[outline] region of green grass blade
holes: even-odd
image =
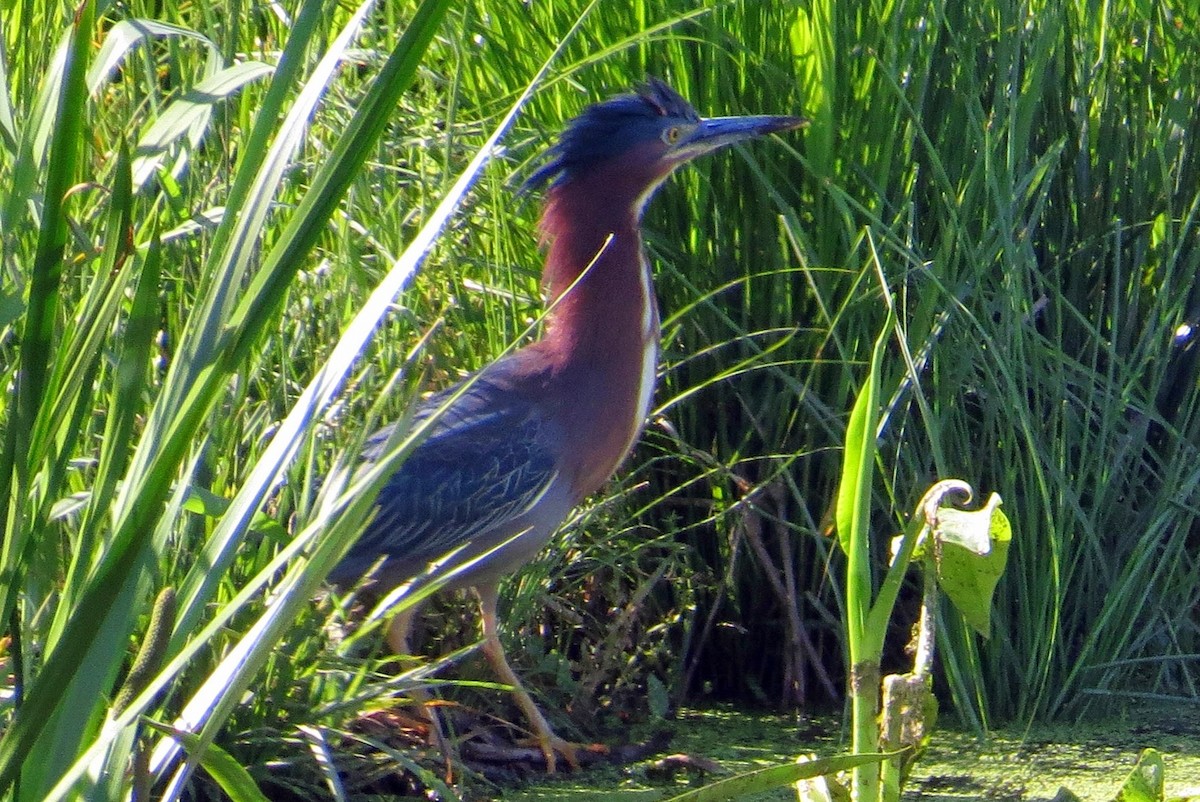
[[[117,21],[107,32],[88,72],[87,81],[90,93],[95,94],[110,80],[133,50],[140,45],[149,45],[154,39],[170,37],[193,40],[204,46],[209,55],[208,64],[216,64],[220,57],[220,51],[208,37],[196,31],[180,26],[149,19],[123,19]]]
[[[140,190],[155,174],[177,141],[187,136],[189,147],[199,145],[200,134],[206,129],[215,105],[241,90],[244,85],[270,74],[273,70],[270,66],[259,62],[247,61],[228,67],[205,79],[179,97],[171,101],[138,141],[133,169],[134,187]],[[176,160],[172,173],[177,174],[187,165],[187,159]]]
[[[213,391],[200,385],[201,378],[212,373],[212,362],[217,356],[217,340],[261,234],[270,204],[304,127],[284,123],[286,134],[275,138],[289,93],[301,74],[307,50],[317,29],[322,7],[319,0],[306,0],[291,28],[266,93],[257,111],[245,147],[248,153],[265,153],[263,160],[244,159],[239,166],[206,259],[197,301],[180,335],[179,358],[173,360],[134,457],[126,486],[118,497],[117,520],[134,499],[162,498],[167,482],[182,461],[184,446],[206,413]],[[308,81],[308,91],[293,103],[288,119],[310,116],[332,71],[328,66],[322,75]]]
[[[261,329],[261,318],[281,302],[283,293],[302,260],[297,250],[311,248],[347,183],[365,158],[375,137],[382,131],[401,92],[414,79],[417,54],[412,49],[426,47],[449,5],[443,0],[423,4],[424,13],[415,18],[389,59],[387,67],[375,78],[367,99],[360,103],[347,133],[339,140],[339,148],[326,162],[285,231],[266,259],[225,331],[248,346],[251,332]],[[232,559],[237,536],[274,483],[277,470],[298,447],[301,430],[289,430],[279,442],[287,443],[286,450],[264,463],[247,482],[250,491],[246,502],[226,516],[228,521],[207,544],[196,569],[181,586],[181,613],[177,635],[186,635],[202,610],[223,567]],[[315,396],[310,396],[296,422],[310,422],[313,412],[306,408]],[[231,342],[224,359],[232,362],[237,352]]]
[[[754,770],[746,773],[716,781],[704,787],[671,797],[667,802],[720,802],[739,799],[751,794],[757,794],[792,785],[798,781],[829,775],[883,762],[896,753],[866,753],[855,755],[841,755],[829,758],[805,759],[791,763]]]
[[[97,276],[113,278],[108,285],[101,279],[92,283],[93,292],[79,315],[74,339],[60,350],[74,358],[74,364],[53,382],[63,390],[61,396],[69,392],[82,396],[81,404],[91,405],[91,394],[81,387],[83,377],[102,356],[104,340],[109,336],[125,293],[136,259],[127,250],[132,241],[132,188],[129,150],[122,144],[114,167],[108,218],[105,228],[105,250],[97,269]],[[48,644],[53,646],[96,554],[98,514],[105,506],[117,478],[110,469],[115,454],[126,455],[135,406],[125,400],[140,397],[140,382],[137,389],[122,385],[131,395],[109,397],[110,423],[122,418],[128,422],[123,431],[113,430],[102,451],[100,480],[92,490],[88,511],[78,529],[55,623],[47,639]],[[143,264],[143,277],[137,287],[141,306],[154,301],[157,291],[157,254],[150,254]],[[134,314],[146,314],[135,300]],[[62,398],[55,405],[64,410],[68,399]],[[147,268],[151,271],[149,286],[145,282]]]
[[[66,72],[73,39],[69,30],[62,38],[49,63],[28,119],[24,121],[12,171],[13,176],[0,211],[0,230],[7,232],[15,231],[28,213],[27,205],[34,195],[41,170],[44,166],[61,106]],[[51,169],[62,169],[60,160]]]
[[[198,762],[232,802],[268,802],[268,798],[264,795],[247,770],[228,752],[213,744],[204,744],[198,736],[171,728],[152,721],[146,721],[148,726],[181,743],[190,756]]]
[[[0,142],[9,153],[16,156],[19,146],[19,135],[12,103],[7,90],[11,86],[8,68],[8,59],[5,44],[0,41],[0,86],[6,89],[0,93]]]
[[[57,99],[54,115],[45,115],[52,128],[37,244],[28,280],[28,299],[21,339],[15,403],[9,418],[0,466],[0,497],[10,506],[5,516],[4,543],[0,558],[0,570],[7,579],[0,589],[0,621],[13,622],[20,620],[13,613],[23,584],[22,567],[27,549],[38,546],[43,526],[31,519],[26,503],[38,466],[34,464],[34,454],[46,447],[33,439],[48,405],[48,383],[54,358],[64,259],[68,236],[66,207],[68,191],[76,181],[87,116],[85,76],[88,44],[93,33],[95,8],[89,1],[79,7],[63,56],[60,88],[45,95]],[[47,721],[56,714],[56,698],[33,687],[20,704],[13,721],[0,740],[0,791],[10,789]],[[36,796],[44,781],[44,770],[59,758],[53,757],[24,767],[22,793]],[[89,700],[82,710],[82,722],[87,722],[93,705]],[[24,640],[14,631],[15,648],[24,648]],[[32,169],[31,151],[25,150],[25,166]],[[14,191],[7,200],[16,201],[22,192]],[[82,723],[74,728],[78,732],[86,728]]]
[[[75,707],[72,714],[91,720],[91,705],[104,696],[102,690],[111,680],[117,664],[113,650],[104,645],[123,643],[130,624],[130,608],[136,597],[137,571],[147,558],[146,550],[157,513],[150,499],[164,491],[174,471],[169,467],[181,457],[191,432],[217,396],[217,387],[236,364],[233,354],[225,354],[219,369],[202,368],[200,387],[188,394],[194,402],[180,410],[180,414],[169,426],[167,439],[146,472],[138,472],[134,464],[134,482],[126,481],[118,506],[117,528],[102,561],[95,568],[89,583],[80,595],[77,614],[72,616],[64,628],[64,636],[31,686],[27,702],[29,715],[19,717],[0,742],[0,784],[11,783],[24,757],[48,722],[47,711],[63,698],[90,698],[90,704]],[[412,52],[414,45],[426,46],[445,4],[429,4],[412,36],[403,40],[401,65],[412,75],[421,54]],[[41,764],[38,777],[29,787],[39,788],[60,769],[57,761]],[[249,321],[239,332],[248,344],[267,321],[261,318]],[[63,95],[83,101],[82,65],[70,72],[76,92]],[[73,729],[75,738],[82,738],[91,727],[68,728],[56,721],[50,732],[60,738]],[[73,671],[81,663],[95,666],[85,679]],[[275,286],[276,304],[286,286],[278,282]],[[54,751],[68,761],[74,749]],[[290,277],[297,265],[284,265],[283,270]],[[132,492],[147,490],[132,505]],[[322,211],[327,215],[333,204],[328,198]],[[316,216],[308,215],[309,226],[318,226]],[[87,36],[78,36],[81,48],[86,45]],[[387,76],[393,79],[404,77],[393,72]],[[301,257],[294,247],[289,253]]]
[[[31,440],[46,399],[47,383],[53,361],[56,317],[59,311],[63,263],[68,234],[66,216],[67,193],[76,179],[86,117],[83,77],[87,62],[86,50],[94,18],[94,6],[86,1],[80,8],[65,57],[61,92],[56,95],[58,99],[36,250],[30,273],[13,414],[9,421],[3,458],[0,462],[0,499],[23,498],[31,483],[29,456],[39,445]],[[20,576],[22,553],[29,540],[21,502],[7,517],[0,570],[13,579]],[[15,603],[16,580],[7,582],[0,590],[0,620],[8,620]],[[16,481],[15,495],[10,496],[10,482]],[[0,786],[4,775],[0,770]]]
[[[283,292],[307,252],[311,249],[344,192],[387,124],[399,98],[415,79],[421,59],[449,6],[448,0],[425,0],[376,78],[338,142],[336,148],[324,162],[299,207],[254,278],[238,309],[233,312],[227,326],[231,356],[241,359],[255,340],[246,334],[256,332],[253,322],[270,316],[282,300]]]

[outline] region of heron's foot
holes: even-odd
[[[539,748],[545,757],[547,774],[556,773],[558,755],[562,756],[573,771],[580,769],[580,751],[595,754],[606,754],[610,751],[606,745],[595,743],[575,743],[561,738],[548,729],[534,737],[518,742],[521,746],[535,746]]]

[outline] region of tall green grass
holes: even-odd
[[[1117,690],[1194,696],[1188,661],[1195,652],[1196,561],[1187,554],[1194,541],[1194,419],[1196,375],[1173,342],[1181,324],[1192,321],[1196,254],[1195,28],[1167,6],[997,3],[894,8],[876,33],[848,14],[845,5],[829,10],[832,30],[856,30],[861,56],[841,62],[861,103],[844,102],[839,132],[882,130],[892,118],[899,133],[845,142],[857,159],[822,203],[852,208],[861,224],[863,261],[880,259],[905,301],[910,347],[923,357],[919,385],[910,383],[897,359],[897,402],[883,427],[891,491],[906,502],[924,476],[955,475],[1000,492],[1014,506],[1016,554],[1002,588],[995,640],[982,644],[951,619],[947,676],[962,711],[1024,717],[1078,710],[1095,694]],[[1153,655],[1163,660],[1152,674],[1134,659]],[[1174,390],[1178,404],[1163,405]]]
[[[281,307],[295,276],[415,72],[446,8],[433,2],[419,8],[295,206],[264,242],[264,221],[310,116],[370,6],[330,27],[316,2],[301,7],[273,70],[225,64],[211,40],[172,26],[137,22],[103,27],[94,4],[85,1],[70,21],[57,54],[17,97],[35,98],[37,111],[13,137],[12,175],[44,174],[44,181],[14,181],[3,229],[14,267],[22,266],[20,231],[31,230],[29,272],[15,272],[14,303],[25,303],[12,331],[14,403],[6,407],[6,437],[0,471],[6,482],[3,618],[9,622],[14,671],[11,717],[0,740],[0,790],[28,799],[122,796],[132,781],[126,770],[132,753],[155,753],[147,760],[133,758],[143,775],[173,772],[175,747],[167,738],[139,737],[139,716],[170,686],[182,707],[176,726],[198,733],[188,760],[167,787],[178,795],[192,767],[319,583],[321,565],[328,566],[369,507],[370,492],[386,475],[353,482],[362,499],[338,495],[346,478],[331,477],[318,508],[299,520],[295,538],[232,597],[221,598],[220,583],[240,544],[254,533],[254,514],[279,478],[279,470],[311,434],[306,422],[323,409],[346,364],[326,363],[221,512],[216,526],[182,542],[188,500],[203,492],[205,429]],[[131,162],[127,140],[140,133],[136,154],[154,161],[166,189],[177,188],[163,143],[183,134],[195,148],[220,99],[268,71],[272,79],[238,145],[261,157],[242,160],[229,187],[178,330],[167,332],[172,352],[161,375],[151,377],[148,356],[160,310],[161,230],[172,216],[203,214],[208,208],[172,208],[165,190],[135,200],[138,161]],[[153,53],[156,38],[197,40],[207,52],[189,65],[181,59],[163,63],[197,69],[164,97],[160,113],[139,132],[134,119],[113,137],[110,152],[88,153],[98,173],[81,186],[86,123],[115,84],[110,78],[136,46]],[[161,648],[116,683],[155,586],[178,587],[178,612],[159,614]],[[107,179],[107,196],[93,209],[81,208],[72,195]],[[307,547],[308,560],[293,560],[264,606],[262,589],[285,562]],[[53,511],[81,481],[79,517]],[[198,683],[180,680],[218,640]],[[223,626],[241,612],[248,629],[231,639]],[[78,299],[66,293],[68,269],[82,272]],[[323,59],[308,61],[314,38],[326,36]],[[108,37],[95,62],[91,41],[102,30]],[[74,224],[76,246],[68,251],[68,222]],[[248,264],[261,247],[262,259],[252,274]],[[179,546],[191,559],[172,560]],[[99,450],[80,444],[94,437]]]
[[[326,633],[347,614],[332,598],[311,605],[322,574],[368,512],[370,481],[349,477],[357,442],[379,422],[400,417],[421,388],[443,386],[502,353],[538,316],[537,197],[513,197],[531,162],[578,109],[651,73],[671,80],[705,114],[804,112],[809,130],[714,157],[677,176],[649,209],[645,221],[664,311],[664,378],[648,436],[611,490],[579,513],[555,548],[506,586],[506,637],[551,709],[597,715],[664,714],[672,701],[720,696],[804,705],[839,695],[846,657],[825,529],[838,471],[844,424],[887,309],[869,277],[882,271],[896,299],[914,366],[893,346],[881,389],[892,401],[881,425],[880,541],[897,526],[884,509],[908,509],[935,476],[955,475],[1003,496],[1015,536],[988,643],[946,614],[943,687],[975,721],[1075,713],[1107,693],[1196,696],[1197,373],[1181,326],[1197,326],[1197,14],[1184,3],[951,2],[635,3],[620,15],[564,3],[390,3],[378,7],[123,4],[70,7],[31,0],[1,9],[0,108],[0,376],[5,384],[0,482],[5,517],[0,586],[11,673],[0,752],[0,779],[12,798],[120,795],[129,756],[148,755],[162,788],[183,789],[164,736],[136,718],[186,724],[254,768],[255,778],[311,790],[333,781],[306,757],[337,737],[349,716],[422,679],[422,666],[394,681],[369,656],[370,626],[337,647]],[[428,248],[428,266],[389,307],[373,290],[405,283],[421,233],[541,69],[563,47],[448,228]],[[115,703],[148,625],[151,602],[165,586],[178,592],[169,640],[124,706]],[[366,307],[386,319],[367,346],[368,317],[350,323]]]

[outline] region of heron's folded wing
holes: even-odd
[[[380,492],[376,516],[330,577],[336,583],[358,578],[383,556],[405,563],[428,562],[493,531],[503,533],[544,494],[556,475],[550,428],[536,410],[520,404],[497,404],[485,386],[463,394],[437,419],[429,436],[409,456]],[[391,433],[387,428],[371,436],[364,451],[364,460],[378,459]],[[433,397],[418,413],[417,420],[425,418],[445,400],[447,393]]]

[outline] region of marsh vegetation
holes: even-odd
[[[424,623],[424,659],[399,666],[377,648],[381,624],[321,581],[364,522],[383,474],[351,474],[365,435],[534,332],[540,311],[536,197],[515,192],[567,117],[649,74],[665,76],[704,114],[802,113],[813,121],[801,137],[708,160],[672,180],[645,214],[663,314],[664,365],[648,432],[619,478],[575,515],[554,546],[503,587],[504,636],[516,666],[564,732],[601,741],[690,707],[722,702],[750,709],[841,709],[847,673],[843,557],[830,536],[849,416],[893,302],[896,324],[885,339],[869,524],[881,580],[888,545],[931,482],[951,476],[1003,497],[1014,534],[985,640],[948,607],[941,611],[934,692],[968,732],[1067,720],[1129,698],[1195,709],[1200,665],[1200,367],[1197,362],[1200,183],[1200,10],[1184,0],[1029,0],[690,4],[671,0],[625,4],[488,2],[286,3],[14,0],[0,8],[0,377],[8,389],[0,403],[0,610],[7,663],[0,716],[0,796],[10,799],[139,798],[213,798],[242,788],[246,798],[368,798],[382,777],[414,776],[450,799],[440,766],[359,725],[434,675],[450,703],[511,720],[502,694],[473,680],[474,625],[456,599],[438,601]],[[920,590],[906,584],[883,653],[884,669],[900,664]],[[175,742],[164,725],[195,734]],[[180,755],[207,756],[200,771]]]

